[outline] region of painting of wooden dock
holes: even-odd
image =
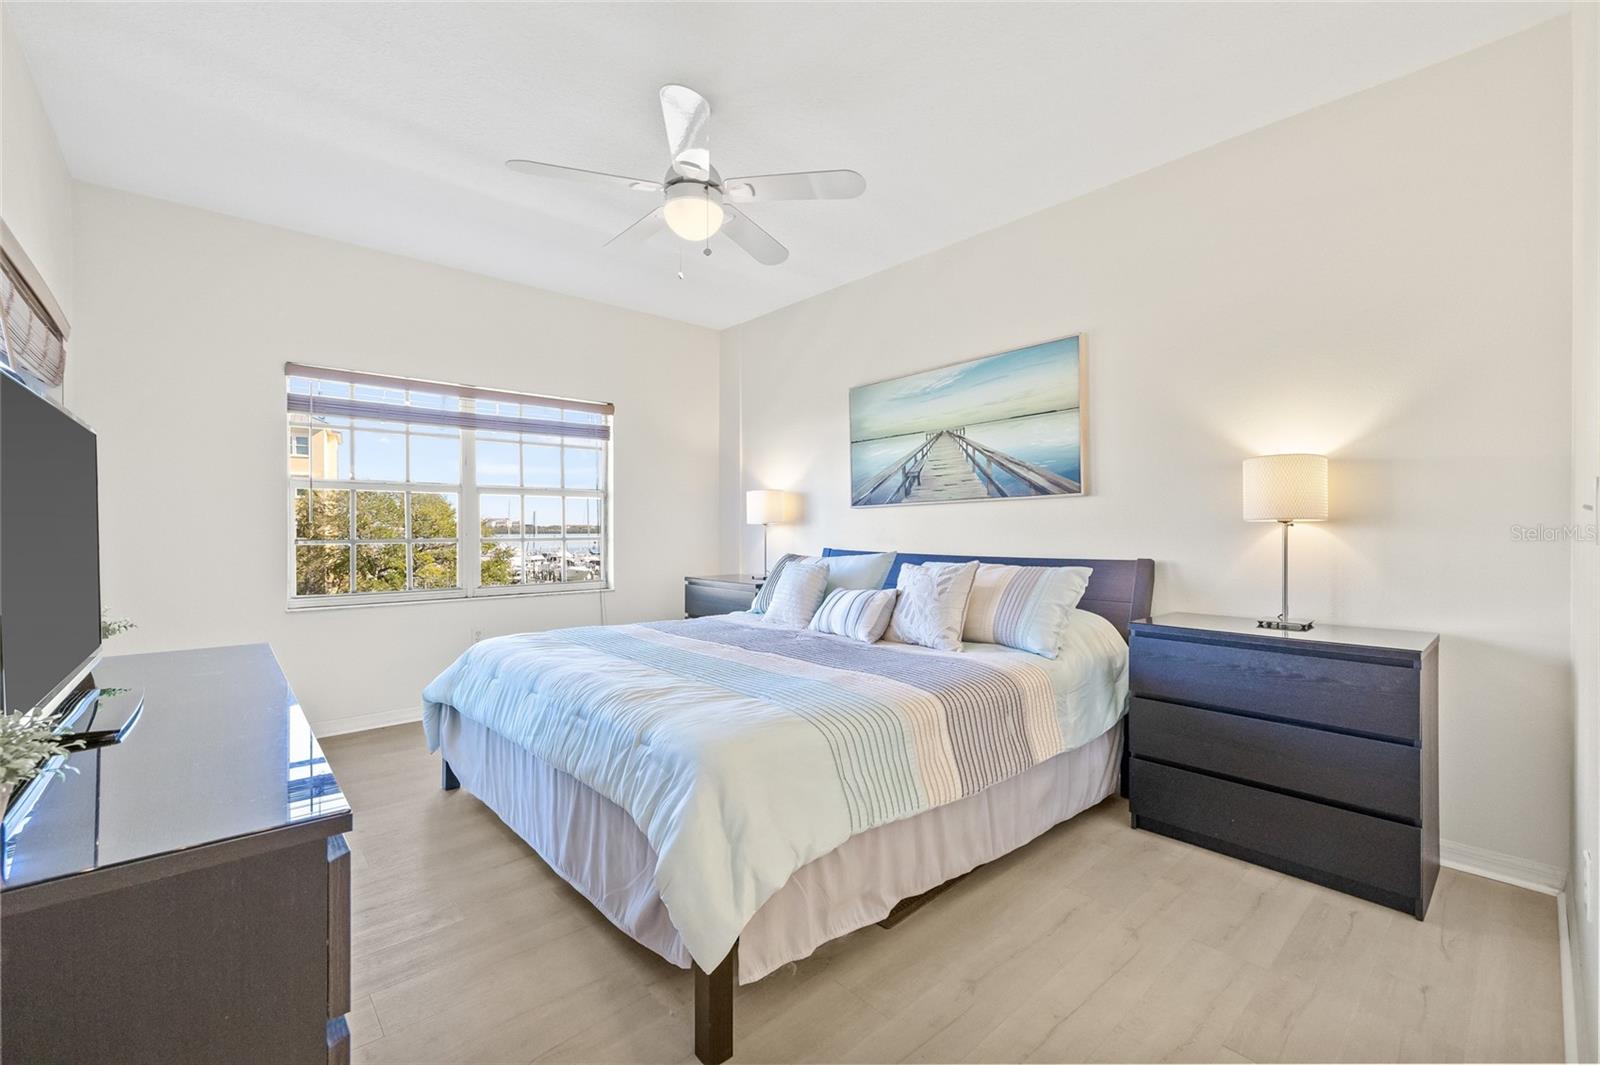
[[[1081,337],[1072,336],[850,389],[852,506],[868,506],[1083,494],[1083,451],[1081,397],[1082,363]]]

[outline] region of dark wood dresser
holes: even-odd
[[[253,645],[105,658],[91,674],[95,686],[142,688],[144,712],[120,744],[70,755],[71,772],[46,781],[4,841],[0,925],[0,1047],[6,1062],[51,1063],[333,1063],[349,1061],[350,854],[342,834],[352,827],[351,811],[269,647]]]
[[[766,579],[747,575],[716,575],[685,577],[685,616],[691,618],[749,610]]]
[[[1250,619],[1173,613],[1130,625],[1129,795],[1132,825],[1238,857],[1423,917],[1438,875],[1437,637],[1432,634],[1319,625],[1305,633],[1258,629]]]

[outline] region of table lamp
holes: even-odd
[[[792,494],[777,490],[748,490],[746,496],[747,524],[763,526],[763,577],[768,575],[767,545],[768,527],[772,524],[781,524],[790,521],[792,516]]]
[[[1328,469],[1326,456],[1310,454],[1279,454],[1246,459],[1243,464],[1243,520],[1257,522],[1274,521],[1282,524],[1282,580],[1281,613],[1275,618],[1257,620],[1258,627],[1292,631],[1306,631],[1313,627],[1313,621],[1290,619],[1288,604],[1288,551],[1290,526],[1297,521],[1322,521],[1328,517]]]

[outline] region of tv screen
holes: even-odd
[[[6,373],[0,372],[0,679],[6,712],[23,712],[65,692],[58,691],[100,649],[100,593],[96,450],[96,435],[65,412]]]

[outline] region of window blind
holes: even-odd
[[[291,383],[286,402],[290,413],[326,415],[459,428],[536,434],[576,439],[609,440],[610,434],[609,417],[615,412],[612,404],[558,398],[554,397],[287,363],[284,370]],[[448,401],[437,407],[408,403],[372,392],[418,392],[458,401],[452,405]],[[347,395],[318,394],[315,386],[297,391],[292,384],[295,378],[354,386]],[[567,420],[566,415],[575,413],[593,416],[580,420]]]
[[[22,271],[9,254],[0,252],[0,328],[4,328],[3,348],[11,366],[52,388],[61,386],[64,378],[65,348],[63,333],[26,280]]]

